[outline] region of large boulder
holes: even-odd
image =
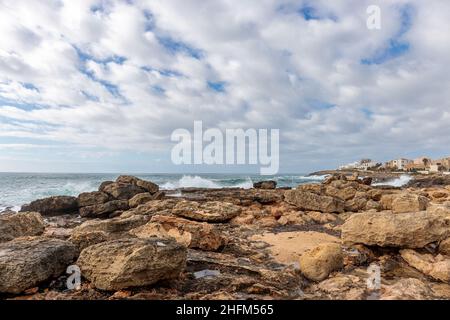
[[[107,194],[103,192],[97,191],[93,192],[89,192],[81,193],[78,197],[78,203],[79,207],[85,207],[89,206],[100,205],[112,200],[110,196]]]
[[[340,199],[331,196],[321,195],[306,191],[297,189],[292,190],[285,191],[285,200],[286,202],[295,206],[300,209],[304,210],[313,211],[317,211],[329,213],[340,213],[344,212],[344,207],[345,203]]]
[[[241,213],[241,208],[233,204],[225,202],[215,201],[200,202],[192,201],[181,201],[173,208],[172,213],[178,216],[198,221],[211,222],[224,222],[228,221],[232,219]]]
[[[128,201],[124,200],[114,200],[104,203],[80,208],[79,212],[82,217],[93,218],[106,216],[117,211],[124,211],[129,209]]]
[[[76,256],[76,248],[69,242],[61,240],[36,237],[26,237],[17,239],[4,243],[0,244],[0,292],[17,294],[22,292],[27,289],[34,287],[42,282],[54,277],[59,276],[73,260]]]
[[[135,208],[150,201],[154,199],[154,197],[151,193],[147,192],[145,193],[141,193],[136,195],[132,198],[128,201],[130,209],[131,208]]]
[[[91,246],[82,251],[78,260],[77,264],[80,268],[84,277],[88,279],[97,288],[103,290],[120,290],[125,288],[151,285],[161,280],[177,278],[184,269],[187,255],[185,247],[172,240],[153,238],[155,239],[121,239],[102,243]]]
[[[119,183],[131,184],[139,187],[145,190],[145,192],[149,192],[149,193],[153,194],[159,191],[159,186],[149,181],[143,180],[133,176],[122,175],[117,178],[116,182]]]
[[[153,237],[166,238],[174,238],[179,243],[187,247],[192,248],[210,251],[215,251],[225,244],[225,240],[215,228],[213,225],[203,222],[202,223],[171,216],[154,215],[151,219],[149,223],[130,231],[131,234],[136,236],[139,238],[149,238]]]
[[[426,210],[429,200],[425,197],[421,195],[415,194],[408,192],[404,192],[397,195],[393,198],[392,203],[392,210],[394,213],[417,212]]]
[[[67,214],[78,213],[78,202],[76,197],[66,196],[55,196],[46,198],[33,201],[29,204],[22,206],[20,212],[38,212],[42,214],[47,216]]]
[[[375,245],[383,247],[421,248],[430,243],[442,240],[450,235],[450,219],[438,215],[430,214],[426,212],[404,213],[393,214],[392,212],[385,211],[383,212],[367,212],[354,214],[350,216],[342,226],[341,231],[341,236],[344,243],[349,244],[356,244]]]
[[[328,277],[331,272],[343,268],[343,253],[340,244],[334,243],[324,243],[302,254],[299,261],[299,268],[303,275],[307,278],[314,281],[321,281]]]
[[[140,193],[143,193],[147,191],[145,189],[133,184],[124,183],[120,182],[116,182],[106,185],[103,189],[103,191],[115,199],[120,200],[128,200]]]
[[[400,250],[401,257],[411,266],[425,274],[437,280],[445,282],[450,282],[450,258],[439,255],[435,257],[430,254],[422,254],[410,249]]]
[[[258,189],[276,189],[277,183],[278,182],[271,180],[267,180],[269,181],[264,181],[256,182],[253,184],[253,188]]]
[[[130,237],[128,231],[143,225],[149,221],[149,217],[136,215],[127,218],[117,217],[112,219],[104,220],[96,219],[87,221],[74,229],[69,240],[76,245],[79,250],[80,251],[89,246],[109,240],[113,240],[125,237]]]
[[[0,242],[4,242],[12,240],[19,237],[28,236],[34,236],[41,235],[44,231],[45,227],[44,222],[40,214],[36,212],[19,212],[21,213],[5,214],[0,215]]]

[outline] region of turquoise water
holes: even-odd
[[[83,192],[96,191],[101,182],[109,180],[115,180],[120,174],[68,174],[28,173],[0,173],[0,212],[8,208],[16,210],[22,205],[36,199],[57,195],[67,195],[76,196]],[[291,174],[272,176],[245,175],[213,174],[132,174],[140,178],[154,182],[159,185],[161,189],[170,190],[186,187],[217,188],[230,187],[251,188],[254,182],[265,180],[276,180],[279,187],[294,187],[300,184],[315,182],[320,182],[325,177],[321,176],[313,176],[309,177],[301,174]]]

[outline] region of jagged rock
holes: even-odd
[[[84,232],[72,232],[72,233],[68,240],[76,246],[78,250],[78,252],[80,252],[84,249],[90,246],[110,240],[110,236],[107,232],[101,231],[88,231]]]
[[[149,193],[153,194],[159,191],[159,186],[149,181],[146,181],[133,176],[128,176],[122,175],[117,178],[116,183],[132,184],[145,190],[145,192],[149,192]]]
[[[45,227],[44,222],[40,214],[36,212],[19,212],[21,213],[5,214],[0,214],[0,243],[12,240],[15,238],[26,236],[34,236],[41,235],[44,231]]]
[[[339,213],[344,212],[344,201],[333,197],[315,194],[315,193],[294,189],[296,190],[290,190],[285,192],[285,200],[286,202],[295,206],[300,209],[311,211],[317,211],[331,213]]]
[[[366,177],[362,179],[361,182],[363,184],[369,186],[372,184],[373,180],[373,178],[371,177]]]
[[[355,212],[364,211],[367,206],[368,200],[364,194],[361,195],[359,191],[353,199],[346,201],[344,206],[345,210],[346,211]]]
[[[432,242],[440,241],[450,235],[450,220],[441,216],[429,214],[427,212],[405,213],[391,214],[393,213],[385,211],[383,212],[368,212],[353,214],[342,226],[342,239],[345,244],[356,244],[375,245],[387,247],[421,248]]]
[[[154,199],[153,195],[151,193],[147,192],[146,193],[142,193],[138,194],[129,200],[129,207],[131,208],[135,208],[150,201]]]
[[[441,204],[430,204],[427,208],[427,212],[431,214],[433,214],[440,215],[445,217],[446,216],[450,217],[450,202],[445,202]]]
[[[411,266],[425,274],[437,280],[445,282],[450,282],[450,258],[446,258],[441,255],[434,257],[430,254],[421,254],[413,250],[409,249],[405,249],[400,251],[402,258]]]
[[[351,186],[340,189],[331,185],[326,187],[326,195],[339,198],[340,199],[346,201],[354,198],[356,194],[357,190]]]
[[[103,188],[103,192],[107,193],[115,199],[120,200],[128,200],[140,193],[145,193],[146,191],[145,189],[133,184],[129,184],[120,182],[117,182],[109,184]]]
[[[178,216],[194,220],[208,222],[224,222],[228,221],[232,219],[241,213],[241,208],[233,204],[225,202],[213,201],[204,202],[186,201],[181,201],[173,208],[172,213]]]
[[[328,243],[324,244],[321,244],[313,249],[302,254],[299,261],[299,268],[303,275],[307,278],[314,281],[321,281],[328,277],[329,274],[333,271],[341,269],[343,266],[343,253],[340,245],[335,243]]]
[[[17,239],[4,243],[0,244],[0,292],[9,293],[20,293],[29,288],[31,288],[48,279],[60,275],[73,260],[76,255],[76,248],[69,242],[61,240],[36,237],[17,238]]]
[[[26,205],[22,206],[20,212],[38,212],[44,215],[58,215],[63,214],[78,213],[78,205],[77,198],[69,196],[55,196],[53,197],[36,200]]]
[[[404,192],[394,197],[392,203],[392,211],[395,213],[414,212],[426,210],[429,201],[426,197],[416,194],[412,194],[408,192]]]
[[[410,278],[405,279],[401,279],[392,285],[382,287],[381,300],[423,300],[429,298],[432,294],[430,288],[425,283],[418,279]]]
[[[123,213],[122,213],[121,217],[128,217],[136,215],[146,215],[150,216],[156,214],[162,215],[163,214],[171,214],[172,210],[179,201],[182,201],[179,199],[165,199],[163,200],[152,200],[135,208],[129,210]]]
[[[123,237],[129,237],[128,231],[143,225],[149,221],[149,217],[143,216],[134,216],[126,218],[119,217],[106,220],[90,220],[85,222],[73,230],[69,241],[75,244],[80,251],[89,246],[106,241]]]
[[[149,223],[130,231],[131,234],[136,236],[139,238],[149,238],[153,237],[166,238],[170,237],[175,239],[179,243],[187,247],[210,251],[215,251],[225,244],[225,240],[215,228],[215,227],[210,224],[191,221],[186,219],[169,216],[154,215],[151,219]]]
[[[392,206],[393,201],[396,196],[396,194],[385,194],[381,196],[380,203],[383,210],[392,210],[393,207]]]
[[[98,189],[98,191],[103,192],[104,192],[104,189],[109,185],[114,183],[114,181],[105,181],[101,183]]]
[[[277,185],[277,182],[275,181],[269,180],[271,181],[264,181],[256,182],[253,184],[253,188],[260,189],[275,189]]]
[[[439,252],[442,254],[450,256],[450,238],[448,238],[444,240],[439,244]]]
[[[177,278],[184,268],[186,261],[186,248],[179,244],[173,240],[161,239],[156,238],[154,239],[121,239],[113,241],[100,243],[89,247],[82,251],[78,260],[77,264],[80,268],[84,277],[88,279],[97,288],[103,290],[120,290],[126,288],[144,286],[153,284],[161,280]]]
[[[103,192],[97,191],[93,192],[89,192],[81,193],[78,197],[78,203],[79,207],[85,207],[89,206],[100,205],[105,203],[111,200],[110,196],[107,194]]]
[[[83,217],[87,217],[91,218],[100,217],[106,216],[114,212],[118,211],[129,210],[128,201],[124,200],[114,200],[105,203],[86,207],[80,208],[80,215]]]

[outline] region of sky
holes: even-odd
[[[201,120],[205,128],[280,129],[280,172],[306,172],[330,168],[362,158],[384,161],[400,157],[412,158],[424,155],[435,157],[450,156],[450,35],[450,2],[439,0],[333,0],[217,0],[213,1],[191,0],[76,0],[0,0],[0,172],[246,172],[255,170],[249,166],[175,166],[169,157],[175,144],[170,138],[172,131],[181,128],[192,130],[194,121]],[[381,29],[367,29],[368,5],[378,5],[381,10]]]

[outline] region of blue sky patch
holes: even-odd
[[[225,87],[226,83],[224,82],[216,82],[208,81],[207,83],[209,88],[217,92],[225,92]]]
[[[163,46],[170,52],[173,54],[182,53],[186,54],[198,60],[202,58],[203,54],[201,50],[192,47],[187,44],[180,41],[177,41],[169,37],[158,37],[158,39],[159,43]]]
[[[389,40],[386,47],[381,50],[377,51],[372,57],[362,59],[361,63],[365,65],[374,65],[381,64],[385,62],[403,55],[407,53],[410,49],[410,44],[402,38],[410,29],[412,25],[412,21],[413,9],[409,4],[400,8],[400,13],[401,23],[400,28],[396,35]]]

